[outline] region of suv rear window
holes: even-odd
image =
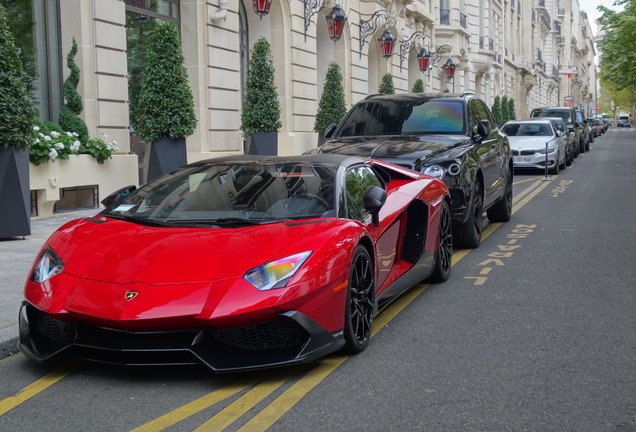
[[[338,135],[342,137],[351,136],[396,135],[444,134],[464,134],[464,105],[462,101],[444,100],[427,100],[420,103],[408,103],[392,101],[364,101],[357,104],[352,110],[345,120]]]
[[[574,122],[572,118],[571,111],[563,109],[553,109],[548,108],[544,109],[536,109],[531,112],[531,118],[542,117],[561,117],[565,122],[569,124],[573,124]]]

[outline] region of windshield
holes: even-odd
[[[155,225],[184,226],[242,226],[293,219],[335,216],[335,188],[336,166],[324,164],[296,163],[259,164],[253,163],[236,164],[212,164],[187,167],[147,184],[129,196],[106,209],[102,215]]]
[[[564,109],[551,109],[536,109],[531,112],[531,117],[560,117],[568,124],[573,124],[572,114],[570,110]]]
[[[444,134],[465,134],[464,119],[464,105],[462,101],[432,99],[423,101],[386,100],[364,101],[357,104],[351,111],[345,120],[338,134],[340,137],[357,136],[397,135]]]
[[[530,123],[514,123],[510,124],[510,123],[503,126],[502,130],[506,135],[511,136],[553,136],[552,130],[548,124]]]

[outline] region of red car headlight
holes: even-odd
[[[37,260],[31,275],[31,280],[37,283],[41,283],[60,273],[64,266],[63,262],[51,248],[47,248],[42,253]]]
[[[284,287],[289,280],[297,271],[309,256],[312,251],[306,251],[270,262],[255,268],[248,270],[243,278],[260,291]]]

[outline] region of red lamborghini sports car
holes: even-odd
[[[363,351],[369,342],[374,316],[400,294],[422,280],[445,281],[450,274],[452,246],[450,199],[445,183],[408,169],[377,160],[341,155],[326,154],[287,157],[241,156],[213,159],[190,164],[137,189],[131,186],[104,199],[105,209],[96,215],[68,222],[51,236],[40,251],[25,286],[25,299],[19,313],[20,334],[19,347],[26,356],[41,362],[60,356],[126,365],[203,364],[215,371],[223,372],[272,367],[313,360],[343,348],[352,353]]]

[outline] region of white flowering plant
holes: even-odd
[[[109,159],[117,149],[116,141],[106,142],[107,136],[103,135],[101,139],[95,138],[91,138],[85,143],[81,143],[77,133],[73,132],[63,131],[61,127],[55,123],[38,120],[33,127],[35,137],[33,142],[29,148],[29,158],[31,163],[38,165],[59,159],[63,160],[68,159],[70,155],[77,154],[88,154],[94,157],[98,163],[103,164],[105,160]]]

